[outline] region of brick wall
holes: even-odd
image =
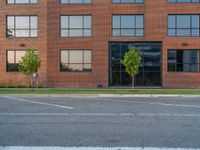
[[[20,73],[14,72],[6,72],[6,50],[23,50],[27,48],[33,48],[38,50],[40,59],[42,60],[42,65],[39,71],[40,80],[40,84],[41,84],[45,85],[47,81],[47,2],[44,0],[39,0],[39,4],[23,5],[11,5],[13,4],[8,5],[6,4],[6,0],[1,0],[0,3],[0,61],[1,59],[0,66],[0,85],[4,84],[15,85],[25,85],[29,84],[28,78]],[[38,17],[38,38],[6,38],[6,16],[8,16],[9,15],[37,15]],[[25,44],[25,47],[21,47],[20,44]]]
[[[105,87],[108,87],[109,65],[108,63],[109,47],[108,43],[112,41],[118,42],[127,41],[155,41],[164,43],[162,51],[163,56],[162,61],[162,86],[165,88],[200,88],[200,73],[167,73],[167,49],[200,49],[200,38],[173,38],[167,37],[167,14],[200,14],[200,4],[171,4],[167,3],[167,0],[145,0],[145,4],[112,4],[112,0],[93,0],[92,4],[61,5],[59,0],[39,0],[39,4],[33,5],[7,5],[2,0],[0,3],[0,57],[0,84],[5,83],[23,83],[27,82],[24,76],[19,73],[6,73],[6,49],[22,49],[19,45],[21,43],[25,43],[27,47],[38,49],[42,62],[42,66],[39,72],[42,77],[41,82],[48,87],[96,87],[98,83],[103,83]],[[145,18],[145,36],[140,38],[128,37],[123,38],[117,37],[112,37],[112,14],[144,14]],[[24,38],[19,38],[7,39],[5,34],[6,24],[6,15],[38,15],[38,38],[32,38],[28,39]],[[66,38],[60,37],[60,15],[64,15],[62,14],[75,15],[92,14],[92,37],[84,38]],[[92,72],[82,72],[78,73],[72,72],[60,72],[60,49],[92,49]],[[188,46],[182,46],[182,43],[188,43]]]

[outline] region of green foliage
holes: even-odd
[[[34,50],[30,48],[28,49],[27,49],[24,57],[22,57],[22,61],[20,61],[19,68],[20,72],[21,72],[26,75],[30,78],[30,83],[33,91],[33,75],[35,72],[36,74],[41,64],[41,62],[38,56],[37,51]]]
[[[141,65],[141,61],[142,59],[140,55],[140,50],[134,47],[135,48],[131,48],[126,54],[125,53],[124,60],[121,60],[121,63],[125,66],[125,70],[132,78],[132,89],[134,86],[134,77],[138,72]]]
[[[121,60],[121,63],[125,66],[126,70],[127,73],[132,77],[134,77],[138,72],[141,65],[141,62],[142,58],[141,58],[139,49],[138,49],[134,47],[135,48],[130,49],[126,54],[125,53],[124,60]]]
[[[39,68],[41,64],[41,62],[38,57],[38,55],[35,50],[29,48],[29,50],[28,48],[24,57],[22,57],[22,61],[20,61],[19,69],[20,71],[21,72],[28,76],[31,75],[31,76],[38,71]]]

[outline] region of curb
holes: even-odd
[[[102,98],[121,98],[119,97],[124,98],[200,98],[200,95],[196,95],[182,94],[0,94],[1,95],[5,95],[22,96],[26,96],[41,97],[61,97],[78,98],[99,98],[97,97]]]
[[[117,97],[132,98],[200,98],[200,95],[194,95],[178,94],[134,94],[136,95],[130,94],[131,95],[125,94],[99,94],[99,97]]]

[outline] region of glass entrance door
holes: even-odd
[[[125,42],[127,43],[110,43],[110,86],[131,86],[131,77],[125,72],[125,68],[120,62],[124,57],[125,53],[128,52],[131,47],[137,47],[141,52],[142,61],[140,69],[138,74],[136,75],[135,80],[135,85],[138,86],[161,86],[161,43],[130,43]]]

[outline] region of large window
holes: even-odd
[[[200,36],[200,15],[169,15],[168,18],[168,36],[177,37],[195,37]]]
[[[142,58],[141,62],[141,66],[138,73],[135,77],[135,81],[134,81],[136,86],[151,86],[149,87],[156,86],[161,86],[161,54],[162,44],[160,43],[156,43],[152,42],[148,43],[140,42],[114,42],[110,43],[110,52],[109,59],[110,63],[109,67],[110,77],[109,83],[110,81],[110,86],[131,86],[131,76],[124,70],[126,69],[124,65],[120,62],[124,57],[124,56],[131,48],[135,47],[139,49],[140,50],[140,54]]]
[[[61,16],[61,36],[64,37],[90,37],[91,35],[92,30],[91,21],[91,16],[87,15],[83,16]]]
[[[142,15],[113,15],[112,20],[112,35],[116,37],[121,37],[119,36],[126,37],[143,37],[144,35],[144,16]]]
[[[60,71],[63,72],[87,72],[92,70],[92,57],[91,50],[61,50],[60,63]]]
[[[19,62],[20,62],[22,57],[25,55],[26,51],[16,50],[8,50],[7,53],[7,60],[6,58],[7,62],[7,66],[6,68],[7,72],[18,72],[19,70]]]
[[[37,3],[37,0],[7,0],[7,4],[33,4]]]
[[[168,53],[168,71],[171,72],[199,72],[199,62],[200,64],[199,55],[199,50],[169,50]]]
[[[7,37],[37,37],[37,16],[7,16]]]
[[[74,4],[87,3],[91,3],[91,0],[61,0],[61,4]]]
[[[200,0],[168,0],[168,2],[177,3],[199,3],[200,1]]]
[[[144,0],[112,0],[113,3],[144,3]]]

